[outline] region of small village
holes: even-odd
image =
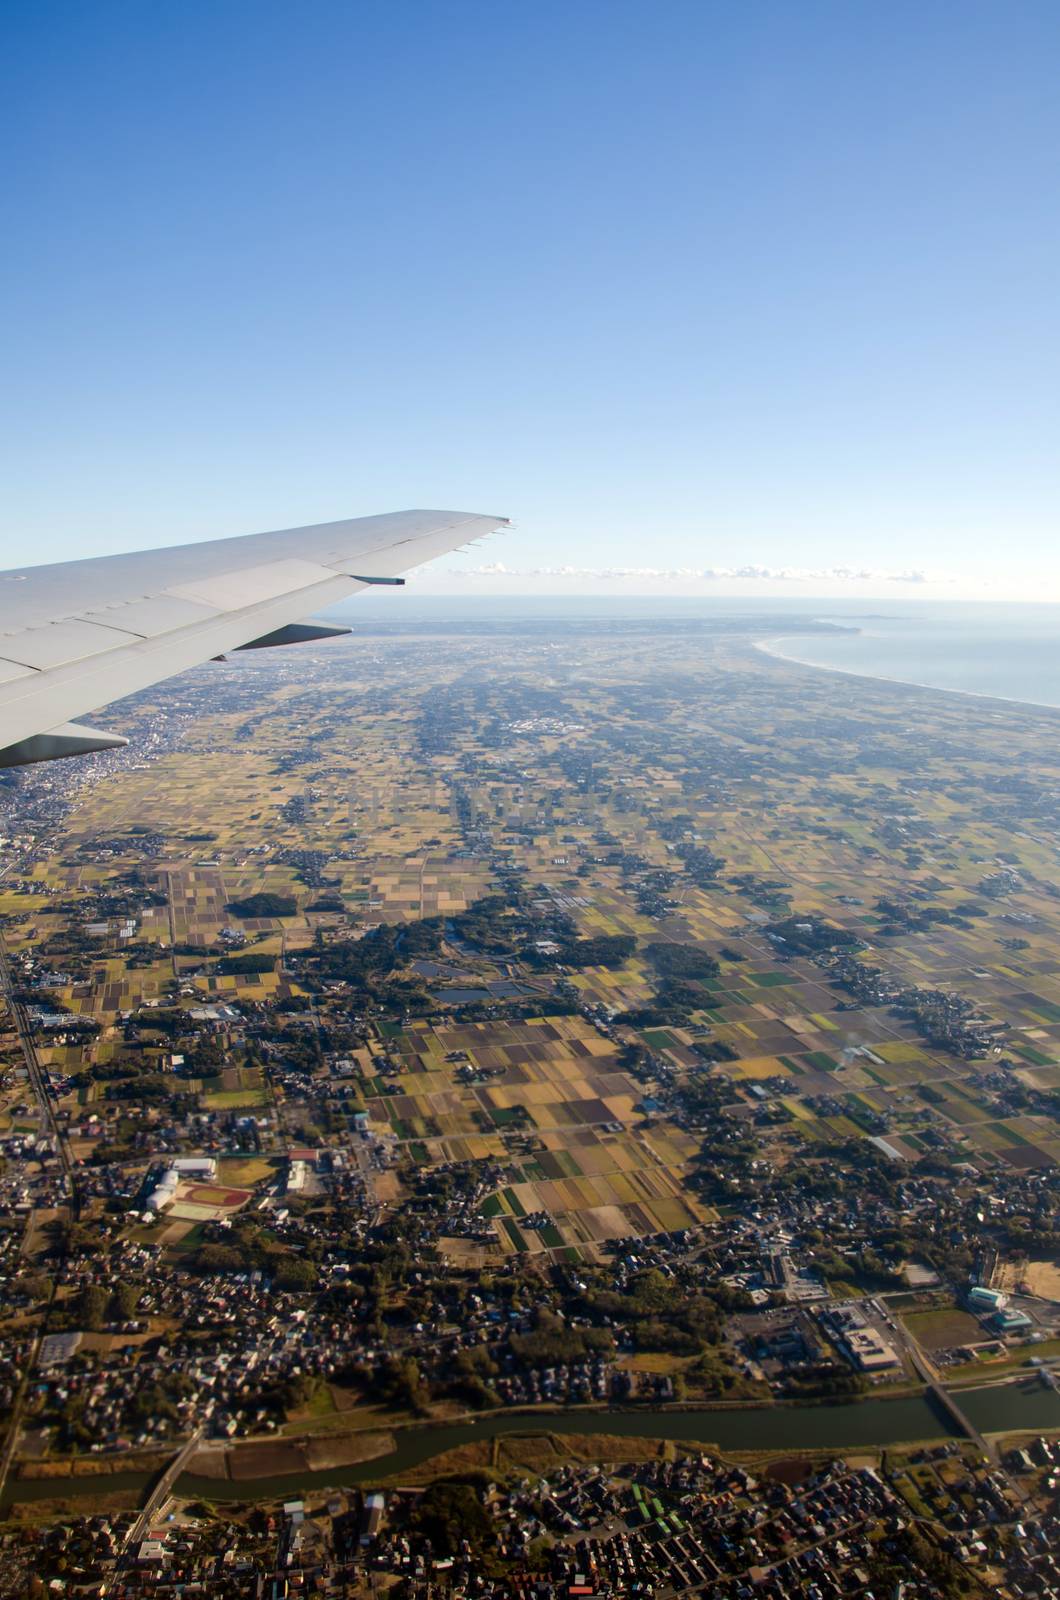
[[[752,1594],[779,1600],[798,1592],[833,1600],[846,1596],[965,1594],[1003,1585],[1008,1593],[1052,1599],[1060,1592],[1060,1450],[1039,1437],[1014,1453],[1004,1469],[955,1444],[905,1453],[876,1468],[833,1460],[777,1463],[751,1470],[703,1453],[601,1466],[560,1466],[547,1477],[525,1477],[505,1487],[480,1468],[441,1477],[426,1489],[327,1492],[322,1498],[291,1500],[269,1512],[234,1506],[232,1512],[163,1500],[152,1519],[99,1515],[74,1520],[61,1530],[1,1534],[0,1551],[7,1573],[25,1572],[28,1593],[123,1597],[207,1592],[216,1596],[368,1595],[384,1591],[401,1600],[426,1600],[441,1595],[549,1600],[572,1596],[707,1594],[733,1600]]]

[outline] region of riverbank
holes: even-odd
[[[221,1475],[215,1456],[208,1472],[185,1472],[175,1486],[181,1495],[215,1501],[263,1500],[295,1497],[321,1488],[345,1488],[398,1480],[451,1451],[510,1435],[558,1439],[591,1436],[711,1448],[726,1455],[866,1450],[940,1441],[956,1436],[952,1424],[926,1395],[798,1407],[708,1408],[662,1411],[594,1410],[577,1413],[495,1413],[458,1423],[415,1425],[385,1435],[358,1435],[355,1458],[344,1461],[339,1438],[330,1439],[330,1461],[287,1466],[290,1458],[274,1458],[277,1469],[264,1475]],[[974,1426],[986,1435],[1060,1433],[1060,1393],[1032,1381],[962,1392],[962,1404]],[[142,1472],[111,1471],[104,1477],[15,1478],[7,1484],[3,1505],[71,1499],[123,1491],[146,1492],[153,1476]],[[380,1441],[391,1447],[369,1455],[365,1452]]]

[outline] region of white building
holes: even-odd
[[[216,1177],[217,1164],[215,1158],[209,1157],[187,1157],[174,1159],[171,1163],[170,1170],[182,1177],[196,1177],[212,1179]]]
[[[157,1212],[175,1199],[179,1180],[177,1173],[171,1168],[164,1172],[155,1187],[147,1197],[146,1206],[149,1211]]]

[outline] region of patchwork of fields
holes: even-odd
[[[75,804],[20,878],[0,887],[10,949],[49,968],[48,1004],[100,1028],[91,1040],[42,1036],[41,1058],[63,1072],[93,1071],[77,1088],[76,1110],[131,1120],[107,1072],[125,1059],[129,1016],[150,1036],[149,1011],[174,1006],[208,1013],[213,1048],[172,1087],[221,1128],[259,1119],[271,1139],[342,1140],[353,1119],[315,1083],[316,1105],[296,1115],[283,1047],[262,1062],[248,1058],[247,1022],[281,1015],[302,1070],[305,1040],[330,1027],[356,1065],[358,1101],[404,1171],[493,1160],[506,1175],[484,1204],[499,1251],[592,1251],[611,1239],[683,1230],[704,1216],[687,1179],[700,1145],[632,1073],[629,1052],[648,1058],[671,1088],[708,1079],[725,1090],[727,1112],[778,1163],[869,1138],[891,1159],[910,1164],[939,1151],[974,1171],[1047,1171],[1060,1164],[1060,927],[1049,801],[1060,778],[1037,713],[1011,708],[1001,731],[990,709],[911,692],[896,702],[867,685],[827,680],[749,655],[740,640],[647,632],[512,641],[500,668],[496,641],[469,637],[355,640],[289,667],[257,659],[187,677],[181,738],[107,782],[69,779]],[[447,941],[438,969],[402,973],[418,993],[383,1017],[375,1000],[319,993],[303,1033],[291,1021],[308,1002],[299,962],[312,950],[434,917],[444,923],[503,889],[529,908],[537,932],[634,943],[619,962],[566,965]],[[860,962],[884,969],[894,986],[963,994],[995,1031],[996,1045],[975,1056],[931,1044],[910,1012],[853,997],[807,956],[768,938],[769,926],[792,913],[857,938]],[[717,965],[670,1009],[649,951],[662,942],[700,947]],[[495,1013],[462,1024],[462,1003],[443,998],[446,981],[469,986]],[[255,894],[281,897],[290,914],[236,916],[231,907]],[[560,980],[584,1015],[532,1015]],[[140,1066],[168,1071],[166,1039],[149,1037]],[[387,1207],[404,1204],[403,1177],[373,1179]],[[138,701],[145,728],[168,707],[149,693]],[[249,953],[261,971],[232,970],[231,950]]]

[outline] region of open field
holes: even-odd
[[[983,1341],[985,1336],[983,1328],[978,1320],[966,1312],[955,1308],[904,1312],[902,1321],[928,1353]]]

